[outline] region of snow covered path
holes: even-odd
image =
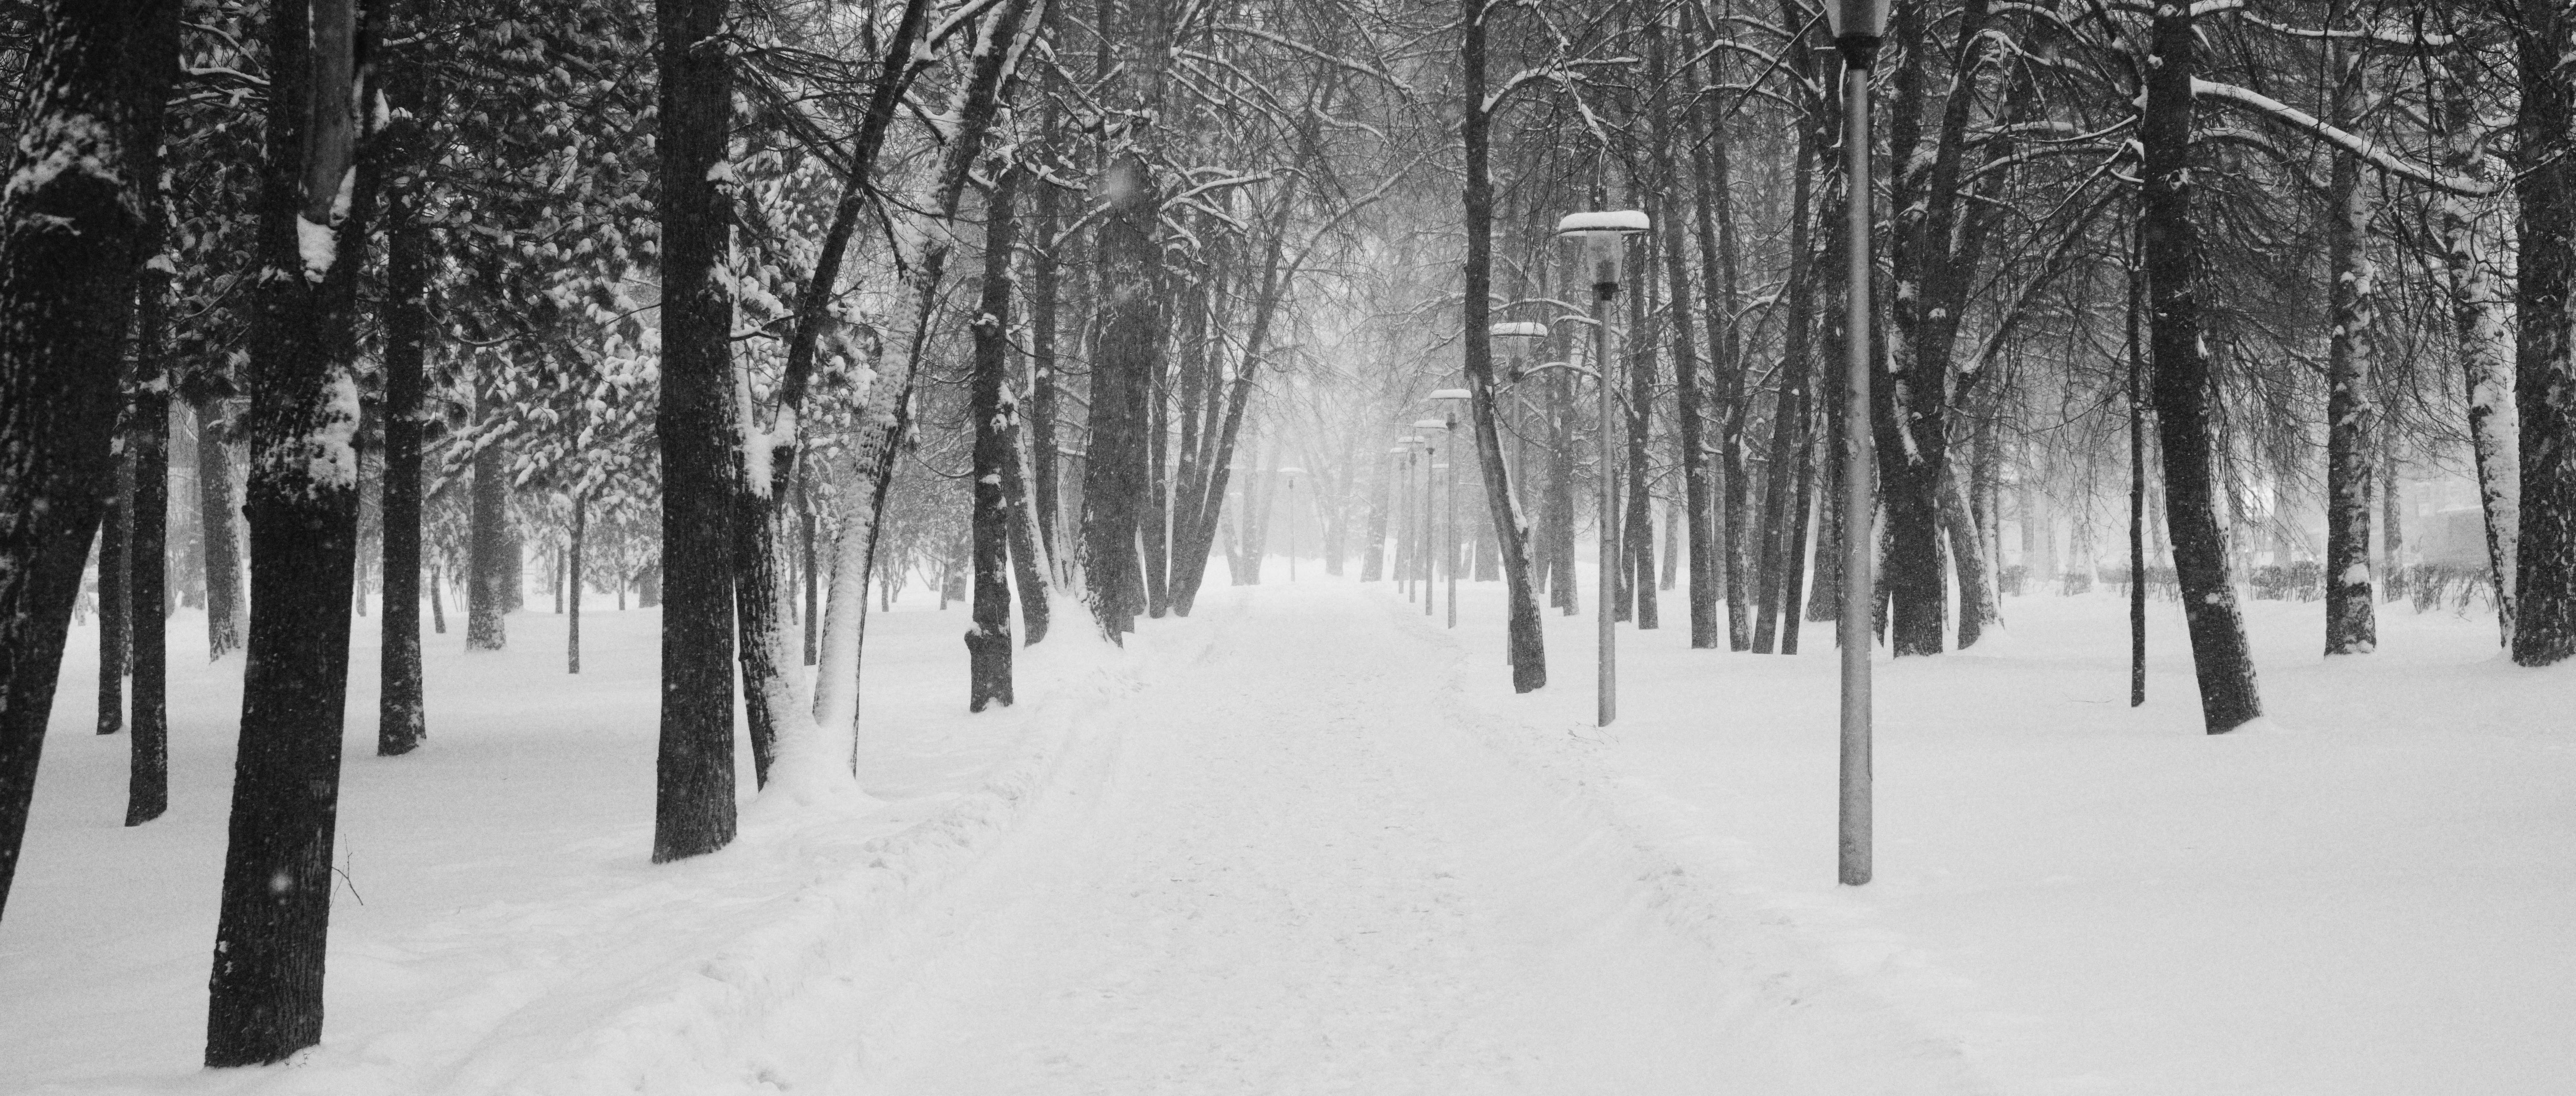
[[[1564,790],[1452,721],[1457,644],[1413,622],[1383,593],[1336,585],[1217,593],[1194,621],[1160,628],[1214,628],[1194,665],[1174,666],[1103,721],[1014,833],[911,917],[905,966],[862,1010],[858,1074],[882,1093],[1090,1093],[1952,1091],[1956,1073],[1863,1002],[1801,1006],[1746,985],[1750,972],[1671,922],[1668,882],[1640,878],[1639,859],[1616,832],[1589,822]]]

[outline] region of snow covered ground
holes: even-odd
[[[2200,735],[2178,611],[2155,602],[2149,706],[2127,708],[2123,603],[2110,597],[2010,599],[2010,634],[1982,653],[1880,664],[1878,881],[1860,890],[1833,886],[1833,662],[1828,625],[1794,658],[1689,651],[1677,596],[1659,633],[1622,628],[1622,721],[1592,728],[1589,617],[1550,618],[1551,689],[1515,698],[1501,664],[1499,586],[1469,587],[1454,634],[1386,587],[1320,580],[1310,560],[1302,584],[1209,589],[1194,620],[1154,622],[1123,652],[1089,640],[1078,612],[1023,660],[1018,708],[966,715],[961,609],[936,613],[918,594],[870,629],[864,803],[812,813],[754,801],[736,847],[689,864],[649,866],[656,614],[594,612],[580,677],[562,674],[560,617],[516,614],[508,652],[466,656],[458,633],[430,638],[430,744],[410,758],[373,758],[374,642],[356,652],[325,1044],[289,1067],[213,1073],[197,1069],[240,665],[205,666],[200,618],[173,621],[173,812],[147,828],[121,828],[125,739],[89,735],[94,632],[76,631],[19,880],[0,932],[0,1093],[1707,1093],[2546,1093],[2576,1074],[2576,667],[2526,672],[2494,658],[2491,622],[2390,607],[2379,654],[2322,666],[2317,605],[2250,604],[2272,728],[2214,739]]]

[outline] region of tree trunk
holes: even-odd
[[[2569,295],[2576,268],[2576,173],[2565,158],[2576,119],[2576,93],[2564,66],[2576,20],[2553,0],[2523,0],[2518,42],[2522,76],[2518,123],[2520,171],[2517,175],[2519,262],[2516,404],[2519,416],[2519,538],[2515,554],[2513,659],[2522,666],[2549,665],[2576,655],[2576,356],[2570,338]]]
[[[506,464],[498,442],[487,442],[472,458],[473,479],[470,497],[467,576],[467,650],[502,650],[506,641],[505,619],[517,584],[515,558],[517,545],[509,527]],[[477,384],[477,405],[489,399],[487,384]],[[491,416],[487,410],[483,416],[487,422]]]
[[[2167,515],[2207,732],[2222,734],[2262,715],[2260,697],[2230,575],[2225,531],[2218,516],[2209,410],[2213,381],[2202,347],[2196,281],[2201,260],[2197,230],[2190,213],[2196,40],[2190,7],[2161,7],[2153,19],[2146,102],[2142,120],[2144,186],[2141,214],[2142,253],[2149,280],[2154,404],[2163,463]]]
[[[1664,210],[1664,275],[1672,302],[1672,377],[1677,413],[1674,417],[1674,433],[1679,433],[1682,464],[1682,549],[1690,553],[1690,586],[1684,594],[1690,610],[1690,648],[1709,651],[1718,645],[1718,559],[1708,523],[1708,441],[1700,414],[1700,355],[1690,328],[1690,262],[1682,253],[1682,219]],[[1670,134],[1656,140],[1656,155],[1661,156],[1665,179],[1674,178]],[[1665,67],[1661,36],[1656,36],[1655,68]],[[1698,223],[1705,233],[1707,201],[1700,195]],[[1672,570],[1672,543],[1664,547],[1664,570]],[[1656,111],[1656,124],[1664,127],[1664,111]],[[1663,80],[1656,80],[1656,95],[1662,95]],[[1721,320],[1713,314],[1710,330]]]
[[[662,463],[662,686],[652,860],[659,863],[716,851],[731,842],[735,832],[733,721],[734,646],[732,528],[740,444],[736,378],[730,356],[732,300],[717,270],[728,245],[730,197],[710,175],[725,158],[732,102],[731,54],[723,36],[728,0],[657,0],[663,365],[656,428]]]
[[[2514,587],[2519,529],[2519,441],[2516,431],[2514,328],[2501,289],[2496,243],[2480,225],[2478,213],[2463,196],[2438,189],[2431,196],[2446,254],[2447,286],[2460,354],[2470,441],[2478,482],[2490,570],[2490,588],[2497,611],[2500,645],[2511,648],[2514,629]],[[2454,176],[2489,179],[2493,177],[2476,117],[2477,103],[2457,61],[2437,62],[2442,79],[2435,104],[2441,129],[2450,134],[2444,145],[2444,166]]]
[[[1542,629],[1528,555],[1528,525],[1519,508],[1502,455],[1490,339],[1492,188],[1488,172],[1490,115],[1484,108],[1486,77],[1485,4],[1480,0],[1464,0],[1465,33],[1461,59],[1468,106],[1462,127],[1466,157],[1464,197],[1467,256],[1463,305],[1464,367],[1470,391],[1475,443],[1487,496],[1489,521],[1499,550],[1507,586],[1507,642],[1515,692],[1527,693],[1546,684]]]
[[[134,463],[129,440],[120,428],[113,472],[107,479],[106,515],[99,532],[97,573],[100,619],[95,724],[98,735],[112,735],[125,729],[125,680],[129,672],[131,652],[131,576]],[[121,429],[134,416],[131,405],[120,416]]]
[[[2369,653],[2376,647],[2376,630],[2370,549],[2373,419],[2369,330],[2374,321],[2373,270],[2366,239],[2371,213],[2358,158],[2342,154],[2334,158],[2325,217],[2333,320],[2328,363],[2325,598],[2325,655]],[[2339,126],[2352,125],[2351,100],[2358,90],[2358,61],[2347,48],[2336,48],[2334,111],[2330,115]]]
[[[132,732],[126,826],[134,826],[161,816],[167,809],[167,686],[166,533],[170,399],[165,370],[168,274],[148,269],[142,274],[136,324],[137,391],[130,434],[133,477],[131,538],[128,546]],[[161,210],[158,200],[148,201],[145,260],[159,256]]]
[[[363,263],[368,193],[338,206],[358,148],[357,15],[354,0],[275,5],[271,12],[267,153],[260,189],[258,298],[251,339],[251,475],[246,507],[251,531],[252,613],[208,1017],[205,1064],[218,1067],[277,1062],[319,1040],[354,579],[359,492],[356,291]]]
[[[581,673],[581,609],[586,523],[586,497],[576,494],[571,501],[572,510],[564,580],[567,591],[567,674]]]
[[[386,254],[381,322],[384,333],[384,464],[381,508],[384,603],[380,663],[381,688],[377,753],[392,757],[415,750],[426,734],[421,657],[420,608],[425,371],[431,327],[428,300],[432,241],[421,210],[422,125],[429,112],[424,65],[398,63],[386,66],[388,100],[399,109],[382,134],[383,161],[392,166],[394,184],[385,188]],[[445,629],[434,581],[431,594],[439,632]],[[421,25],[416,17],[400,24],[406,29]]]
[[[201,554],[205,586],[210,660],[219,661],[227,654],[239,650],[246,609],[241,589],[241,564],[237,530],[239,509],[233,490],[233,475],[229,441],[234,431],[224,418],[221,400],[210,398],[194,404],[197,427],[197,477]]]
[[[1034,520],[1046,558],[1054,564],[1067,554],[1060,540],[1059,464],[1056,428],[1059,412],[1056,355],[1060,267],[1056,235],[1060,229],[1059,196],[1054,183],[1041,179],[1035,184],[1032,205],[1030,317],[1031,365],[1029,439]],[[1054,99],[1050,96],[1047,117],[1054,119]]]
[[[1631,609],[1639,631],[1660,627],[1654,556],[1650,455],[1657,366],[1656,340],[1651,329],[1655,291],[1655,237],[1649,232],[1629,236],[1634,259],[1627,334],[1629,397],[1626,410],[1627,488],[1622,554],[1622,573],[1627,589],[1623,605]]]
[[[127,185],[133,137],[126,127],[98,125],[99,118],[124,119],[134,79],[128,55],[175,67],[175,47],[164,59],[136,29],[143,21],[176,18],[173,0],[47,5],[18,17],[36,45],[20,81],[24,106],[10,170],[14,183],[0,199],[0,404],[0,909],[5,903],[23,832],[73,606],[79,596],[84,564],[106,501],[98,484],[113,477],[112,442],[118,415],[117,370],[132,314],[140,203]],[[73,165],[67,170],[41,171],[46,163]]]
[[[968,416],[974,427],[972,485],[972,625],[964,637],[970,658],[969,712],[979,712],[996,699],[1006,707],[1013,703],[1010,561],[1010,503],[1004,481],[1010,467],[1011,424],[1016,412],[1009,397],[1010,254],[1014,243],[1013,211],[1018,171],[1004,164],[988,191],[980,310],[973,323],[973,372],[970,379]]]

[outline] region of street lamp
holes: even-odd
[[[1413,600],[1416,589],[1413,574],[1413,562],[1421,556],[1421,548],[1415,538],[1413,526],[1420,505],[1414,498],[1411,472],[1419,456],[1424,439],[1414,435],[1398,437],[1398,446],[1390,451],[1403,454],[1402,468],[1398,474],[1401,491],[1397,516],[1398,538],[1397,559],[1393,561],[1398,580],[1408,601]]]
[[[1847,398],[1843,453],[1843,603],[1838,637],[1841,659],[1838,878],[1843,885],[1863,885],[1871,881],[1873,866],[1871,679],[1872,547],[1872,455],[1869,422],[1869,364],[1871,357],[1872,185],[1870,73],[1887,24],[1889,0],[1831,0],[1826,9],[1844,65],[1844,149],[1847,163],[1846,296]]]
[[[1304,469],[1293,467],[1283,467],[1278,470],[1286,477],[1287,500],[1288,554],[1290,577],[1292,583],[1297,581],[1296,523],[1296,508],[1294,492],[1296,476],[1302,473]]]
[[[1447,545],[1444,555],[1448,568],[1448,596],[1447,627],[1454,629],[1457,624],[1457,576],[1459,548],[1456,509],[1457,472],[1455,466],[1458,456],[1454,443],[1448,470],[1446,500]],[[1458,405],[1472,398],[1470,391],[1461,387],[1433,390],[1427,398],[1440,406],[1445,418],[1445,427],[1455,438],[1459,423]],[[1482,440],[1480,435],[1477,439],[1480,454]]]
[[[1600,515],[1599,588],[1596,595],[1598,623],[1597,725],[1608,726],[1616,717],[1615,643],[1613,610],[1619,554],[1615,528],[1616,490],[1614,434],[1617,412],[1609,351],[1610,304],[1617,296],[1627,237],[1650,230],[1649,216],[1639,210],[1578,212],[1561,218],[1555,234],[1581,242],[1594,293],[1594,365],[1598,374],[1600,413],[1598,470]]]
[[[1450,430],[1450,423],[1441,419],[1425,418],[1414,422],[1411,427],[1422,432],[1426,454],[1420,523],[1423,531],[1423,545],[1427,549],[1433,545],[1438,535],[1432,511],[1432,500],[1436,492],[1435,480],[1439,445],[1437,438]],[[1425,584],[1424,615],[1431,615],[1434,597],[1432,585],[1437,577],[1431,557],[1427,552],[1416,556],[1420,560],[1422,580]],[[1454,564],[1443,562],[1445,566],[1454,572]],[[1453,583],[1450,595],[1454,603],[1455,593]]]

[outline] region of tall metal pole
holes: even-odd
[[[1593,363],[1599,379],[1598,484],[1599,533],[1597,611],[1598,681],[1597,726],[1609,726],[1616,717],[1616,664],[1613,603],[1616,598],[1619,548],[1615,533],[1616,491],[1614,432],[1618,416],[1609,351],[1610,308],[1619,287],[1614,280],[1595,283]]]
[[[1426,451],[1423,469],[1424,473],[1420,522],[1425,550],[1420,557],[1420,571],[1424,589],[1423,616],[1432,616],[1437,595],[1435,562],[1431,552],[1437,540],[1437,530],[1434,507],[1438,443],[1426,438]]]
[[[1447,535],[1444,556],[1448,569],[1447,584],[1447,627],[1454,629],[1457,625],[1458,613],[1456,602],[1458,591],[1459,546],[1456,493],[1459,459],[1454,450],[1449,465],[1446,489],[1446,515]]]
[[[1413,558],[1419,554],[1419,546],[1414,537],[1413,520],[1416,507],[1413,498],[1412,466],[1418,455],[1416,448],[1409,441],[1400,463],[1399,477],[1402,484],[1400,494],[1398,530],[1399,542],[1397,569],[1406,599],[1410,602],[1416,594],[1413,579]]]
[[[1296,477],[1291,473],[1287,478],[1288,560],[1291,583],[1297,582],[1296,520],[1297,516],[1294,490]]]
[[[1870,427],[1871,295],[1872,265],[1870,71],[1877,38],[1843,37],[1845,109],[1843,138],[1847,164],[1847,372],[1843,462],[1844,482],[1842,610],[1838,638],[1841,650],[1840,717],[1839,882],[1853,887],[1870,882],[1873,868],[1871,667],[1873,595],[1873,450]]]

